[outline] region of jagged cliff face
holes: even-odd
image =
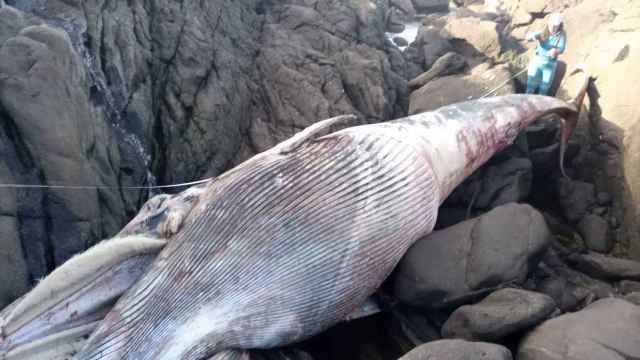
[[[238,161],[267,148],[317,120],[340,113],[353,112],[364,115],[367,121],[380,121],[403,113],[403,106],[396,108],[396,100],[404,91],[404,82],[392,69],[383,51],[385,1],[337,1],[232,1],[200,2],[148,1],[129,5],[119,1],[89,1],[82,6],[87,25],[87,45],[113,94],[117,107],[130,125],[139,127],[153,155],[153,170],[161,182],[173,182],[219,173]]]
[[[181,1],[159,0],[130,2],[105,0],[77,1],[9,1],[0,11],[0,183],[108,185],[112,187],[188,181],[218,174],[254,154],[268,148],[314,122],[337,114],[356,113],[362,121],[374,122],[404,115],[405,83],[402,57],[396,56],[393,67],[384,51],[398,52],[384,44],[386,2],[337,0],[333,1]],[[0,305],[19,294],[30,284],[76,253],[117,231],[137,210],[147,193],[114,189],[91,190],[3,189],[0,204],[1,247],[8,261],[0,262],[1,284],[18,283],[22,285],[0,295]]]
[[[2,183],[39,184],[90,184],[114,186],[125,183],[144,181],[137,176],[142,168],[124,156],[124,146],[119,146],[102,112],[92,104],[89,91],[90,84],[81,59],[73,47],[66,32],[42,24],[42,21],[9,7],[3,7],[0,11],[0,21],[3,27],[0,51],[0,141],[2,148],[0,156],[0,178]],[[80,190],[2,189],[2,203],[0,207],[0,229],[2,245],[2,287],[18,283],[26,286],[32,280],[42,276],[69,257],[104,236],[117,230],[130,214],[134,212],[140,199],[140,193],[121,194],[116,190]],[[14,294],[0,294],[0,301],[4,302]]]

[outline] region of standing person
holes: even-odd
[[[526,92],[532,95],[539,86],[539,94],[547,95],[553,83],[557,65],[558,56],[565,51],[566,43],[566,35],[563,26],[563,16],[559,13],[554,13],[549,17],[548,26],[542,31],[532,33],[527,36],[528,41],[538,40],[538,45],[535,56],[531,61],[528,70],[527,88]]]

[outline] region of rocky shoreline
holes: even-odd
[[[413,246],[378,295],[381,314],[344,323],[304,343],[286,349],[254,352],[255,359],[595,359],[640,359],[640,263],[625,258],[640,259],[638,223],[637,123],[638,75],[633,71],[640,63],[634,43],[639,31],[640,7],[623,0],[606,4],[593,0],[518,0],[490,1],[388,0],[367,1],[323,0],[177,2],[169,0],[126,2],[112,0],[54,1],[7,1],[0,9],[0,183],[97,185],[105,188],[77,191],[53,189],[0,189],[0,309],[20,296],[41,278],[75,254],[118,232],[138,211],[149,195],[146,191],[123,191],[117,187],[148,184],[152,178],[164,185],[218,175],[319,120],[346,113],[358,114],[358,124],[384,121],[483,96],[509,94],[522,89],[524,77],[511,78],[526,66],[528,53],[524,33],[542,26],[550,11],[565,12],[570,46],[564,59],[571,67],[584,60],[597,79],[589,93],[590,101],[565,158],[571,180],[562,178],[557,165],[559,130],[553,122],[542,121],[527,129],[512,147],[495,157],[455,190],[439,210],[437,231]],[[559,98],[575,92],[577,83],[569,75],[556,87]],[[395,39],[407,26],[415,27],[415,39]]]

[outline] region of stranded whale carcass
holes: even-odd
[[[562,149],[575,123],[584,88],[575,105],[545,96],[511,95],[446,106],[438,110],[380,124],[357,126],[319,137],[316,131],[340,119],[331,119],[315,125],[274,148],[251,159],[213,181],[186,194],[190,206],[176,206],[134,224],[143,230],[161,216],[170,217],[169,226],[154,239],[126,237],[102,246],[103,259],[90,278],[75,276],[71,286],[64,285],[62,270],[79,273],[83,255],[77,257],[75,267],[64,266],[1,315],[4,321],[0,349],[8,359],[28,358],[49,343],[66,346],[83,331],[93,333],[75,359],[200,359],[246,349],[280,346],[307,338],[344,319],[375,291],[414,241],[432,231],[439,205],[456,186],[496,152],[509,145],[523,128],[539,117],[554,113],[563,117]],[[104,248],[126,248],[134,249],[112,257]],[[106,296],[112,301],[133,282],[116,304],[100,300]],[[46,294],[53,294],[56,301],[47,301]],[[162,234],[170,234],[167,242]]]

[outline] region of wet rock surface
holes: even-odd
[[[435,26],[424,26],[419,29],[416,40],[402,53],[407,62],[408,74],[408,79],[413,79],[425,71],[430,69],[437,60],[448,52],[452,50],[451,44],[441,33]]]
[[[492,293],[480,302],[473,305],[465,305],[455,310],[443,326],[442,335],[446,338],[459,338],[471,341],[496,341],[516,332],[528,329],[547,319],[557,308],[552,298],[546,295],[529,291],[516,289],[503,289]]]
[[[509,350],[503,346],[489,343],[475,342],[470,342],[462,340],[441,340],[421,345],[404,356],[399,360],[425,360],[429,359],[454,360],[509,360],[513,359]]]
[[[502,162],[499,162],[492,166],[488,166],[484,171],[481,183],[477,185],[481,188],[475,199],[474,207],[478,208],[491,209],[505,204],[521,202],[528,198],[531,191],[532,177],[532,166],[531,161],[527,158],[514,157]]]
[[[448,52],[442,56],[431,66],[429,70],[421,74],[417,77],[408,82],[409,88],[420,88],[430,81],[438,77],[455,74],[465,69],[467,65],[463,57],[456,53],[452,52]]]
[[[572,254],[572,252],[558,243],[554,242],[543,258],[539,266],[531,277],[531,289],[548,295],[552,297],[558,307],[564,312],[569,312],[585,306],[599,299],[616,296],[616,291],[612,284],[593,278],[586,274],[572,268],[569,258]]]
[[[581,219],[577,226],[578,230],[582,236],[588,249],[602,253],[607,253],[612,250],[613,244],[610,234],[608,222],[599,215],[589,214]]]
[[[129,166],[135,166],[124,160],[109,126],[91,105],[89,97],[89,84],[82,64],[66,31],[46,25],[29,25],[37,21],[15,9],[3,7],[0,16],[10,29],[0,46],[0,115],[3,150],[0,156],[3,183],[116,186],[126,179],[140,174],[136,171],[129,172]],[[114,233],[121,227],[128,216],[136,211],[141,192],[132,191],[127,194],[129,202],[125,201],[125,195],[115,188],[75,190],[59,189],[53,190],[39,189],[3,190],[3,197],[15,198],[14,209],[7,209],[1,227],[7,241],[12,238],[13,245],[4,248],[14,260],[3,264],[13,264],[15,274],[27,273],[30,282],[43,276],[76,253],[94,244],[97,240]],[[18,265],[20,254],[16,247],[23,247],[26,266]],[[143,183],[145,179],[137,179],[137,183]]]
[[[595,278],[612,281],[619,280],[631,280],[640,281],[640,262],[626,259],[614,258],[593,253],[591,254],[572,254],[569,258],[570,263],[579,270]]]
[[[453,75],[442,77],[432,80],[410,94],[410,99],[409,114],[414,114],[426,111],[430,111],[451,103],[481,98],[503,83],[504,84],[492,94],[499,95],[503,95],[515,92],[515,88],[510,81],[511,74],[506,66],[492,68],[486,64],[481,64],[472,69],[469,74]]]
[[[390,6],[394,7],[398,9],[407,15],[416,15],[416,10],[411,0],[390,0]]]
[[[532,360],[560,359],[575,360],[584,360],[631,359],[640,357],[640,342],[636,341],[640,328],[640,307],[621,299],[604,299],[596,302],[578,312],[564,315],[547,321],[526,335],[518,349],[517,359]]]
[[[565,179],[560,179],[557,186],[558,198],[566,219],[571,222],[576,222],[583,218],[594,204],[596,195],[594,185],[583,181],[573,181]]]

